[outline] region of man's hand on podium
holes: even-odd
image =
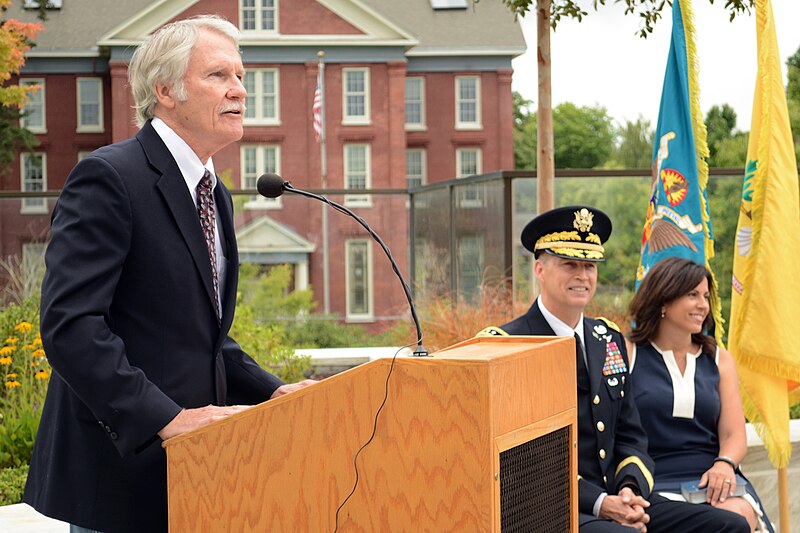
[[[318,383],[318,381],[314,380],[307,379],[296,383],[286,384],[276,389],[271,396],[270,399],[275,399],[284,395],[304,388],[312,385]]]
[[[201,408],[186,409],[182,409],[177,416],[158,432],[159,437],[164,441],[179,435],[206,425],[242,411],[251,407],[241,405],[220,407],[220,406],[209,405]]]

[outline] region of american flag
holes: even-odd
[[[319,77],[318,77],[312,106],[313,122],[313,128],[316,141],[321,143],[322,137],[322,97]]]

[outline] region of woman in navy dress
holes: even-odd
[[[647,273],[630,305],[631,317],[635,324],[631,333],[629,351],[632,386],[641,420],[648,437],[648,452],[656,463],[654,492],[680,494],[680,483],[700,480],[700,487],[707,487],[706,502],[713,506],[741,514],[748,520],[753,531],[773,531],[753,487],[748,483],[744,497],[734,497],[738,467],[747,452],[745,423],[735,363],[730,353],[718,347],[713,337],[704,334],[712,325],[709,300],[710,275],[705,267],[688,260],[674,257],[661,260]]]

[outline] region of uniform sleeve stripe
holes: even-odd
[[[639,468],[646,480],[649,486],[651,491],[653,490],[654,482],[652,474],[647,468],[641,460],[641,459],[635,456],[629,456],[619,463],[615,475],[619,475],[620,471],[629,464],[633,464]]]
[[[509,336],[509,334],[500,328],[493,326],[485,328],[478,333],[475,337],[494,336]]]

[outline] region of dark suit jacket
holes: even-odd
[[[149,122],[134,138],[97,150],[80,162],[70,174],[54,210],[42,289],[41,326],[43,344],[53,370],[23,500],[46,515],[104,532],[166,530],[166,485],[165,454],[157,434],[183,408],[242,403],[253,404],[265,401],[282,382],[259,367],[227,334],[233,320],[237,287],[238,259],[230,194],[219,181],[215,190],[217,213],[224,235],[223,247],[228,263],[221,325],[216,321],[210,261],[195,207],[177,164]]]
[[[593,505],[602,492],[617,493],[623,480],[635,482],[644,497],[648,497],[652,489],[653,460],[647,455],[647,441],[631,391],[630,379],[627,372],[628,360],[623,336],[606,322],[584,317],[584,338],[589,373],[581,359],[578,363],[577,389],[578,427],[579,512],[585,514],[592,514]],[[503,331],[511,335],[555,335],[535,301],[527,313],[502,326]],[[615,343],[625,363],[626,370],[604,374],[603,370],[610,342]]]

